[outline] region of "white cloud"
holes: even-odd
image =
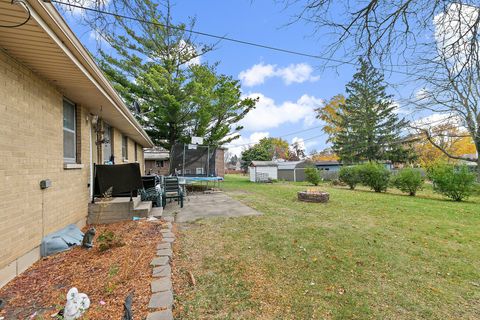
[[[393,112],[400,116],[400,117],[408,115],[409,115],[413,112],[407,107],[409,106],[404,106],[400,105],[400,103],[396,101],[393,101],[392,104],[394,107]]]
[[[277,77],[281,78],[286,85],[289,85],[293,83],[302,83],[308,81],[313,82],[318,81],[321,77],[313,75],[313,69],[310,65],[305,63],[293,64],[283,68],[277,67],[276,65],[260,63],[255,65],[248,69],[240,72],[238,76],[244,86],[250,87],[259,85],[264,83],[268,78]]]
[[[462,121],[458,116],[448,113],[433,113],[433,114],[417,119],[412,122],[412,126],[427,129],[443,125],[453,125],[463,129]]]
[[[318,76],[312,76],[313,69],[310,65],[303,63],[298,64],[292,64],[285,68],[281,68],[277,69],[277,75],[280,76],[287,85],[294,83],[302,83],[307,81],[314,82],[319,80],[321,78]]]
[[[435,16],[433,20],[435,28],[435,37],[440,55],[454,63],[454,67],[463,64],[471,53],[478,54],[477,52],[472,52],[471,41],[475,40],[476,32],[475,26],[479,17],[480,9],[476,7],[460,3],[451,3],[448,7],[446,11]]]
[[[78,0],[74,2],[78,7],[72,7],[74,6],[69,7],[69,10],[72,15],[76,15],[76,16],[80,15],[84,15],[87,11],[79,7],[91,8],[91,9],[96,8],[102,8],[106,6],[110,3],[110,0]]]
[[[244,85],[249,87],[258,85],[264,83],[266,78],[271,77],[275,75],[275,70],[276,66],[269,64],[265,64],[261,63],[253,66],[249,69],[240,72],[238,77],[242,81]]]
[[[425,100],[429,98],[431,94],[428,89],[424,88],[420,88],[422,89],[418,89],[415,93],[415,100],[419,102]]]
[[[250,135],[251,136],[246,137],[242,136],[240,138],[233,141],[229,144],[225,145],[226,148],[228,148],[228,151],[235,155],[240,156],[241,152],[245,149],[254,144],[258,143],[262,138],[269,137],[271,133],[267,132],[255,132]]]
[[[108,45],[109,45],[107,40],[105,36],[99,31],[95,30],[91,30],[89,34],[89,39],[96,42],[97,44]]]
[[[306,146],[303,138],[298,137],[294,137],[291,141],[291,145],[296,144],[298,145],[300,149],[305,150],[306,150]]]
[[[241,123],[247,131],[260,131],[278,127],[283,124],[303,122],[305,126],[311,126],[316,122],[314,109],[322,105],[323,105],[323,100],[306,94],[300,97],[296,102],[286,101],[281,104],[277,105],[274,100],[260,93],[252,93],[247,96],[253,98],[259,97],[259,101],[256,106],[256,108],[248,113]]]
[[[179,51],[182,52],[186,53],[186,55],[189,55],[194,57],[185,64],[187,65],[199,65],[201,62],[201,56],[195,56],[198,55],[197,50],[193,44],[188,43],[184,40],[182,38],[179,43]]]

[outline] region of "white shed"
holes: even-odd
[[[274,180],[278,179],[278,166],[276,162],[270,161],[252,161],[249,167],[249,173],[250,181],[255,182],[265,182],[269,180]]]

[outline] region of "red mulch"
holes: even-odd
[[[150,290],[150,283],[152,279],[152,270],[150,263],[156,252],[156,245],[161,241],[161,235],[159,231],[162,227],[162,223],[145,221],[129,221],[106,225],[97,225],[95,242],[103,230],[110,230],[123,239],[125,245],[100,252],[97,246],[89,250],[77,247],[69,251],[50,256],[39,261],[0,290],[0,298],[7,301],[0,313],[6,319],[47,319],[64,306],[67,292],[71,287],[77,287],[79,291],[87,294],[92,304],[83,317],[90,319],[121,319],[123,312],[123,303],[126,297],[130,292],[134,292],[133,305],[133,312],[135,319],[142,319],[146,317],[148,303],[151,295]]]

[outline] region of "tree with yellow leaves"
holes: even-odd
[[[331,142],[333,141],[335,134],[339,132],[341,128],[338,125],[340,119],[339,114],[345,104],[346,99],[342,94],[338,94],[333,97],[323,106],[315,109],[316,115],[317,118],[325,122],[323,129],[324,132],[329,135],[328,141]]]
[[[473,139],[467,132],[463,132],[453,125],[440,125],[435,128],[430,130],[432,132],[429,137],[421,133],[418,135],[418,139],[414,144],[414,149],[418,156],[419,165],[423,167],[429,167],[439,162],[453,163],[457,163],[462,156],[469,155],[476,155],[476,148]],[[445,151],[452,156],[446,155]],[[451,157],[451,156],[457,157],[457,159]],[[432,143],[432,139],[435,144]]]

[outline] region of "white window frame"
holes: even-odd
[[[66,158],[65,155],[65,149],[63,149],[63,155],[64,163],[76,163],[77,161],[76,157],[77,149],[77,137],[76,116],[77,118],[76,109],[76,104],[71,101],[63,97],[63,101],[62,110],[64,114],[64,104],[67,103],[73,106],[73,118],[74,116],[73,122],[74,128],[73,130],[68,128],[64,127],[62,122],[63,130],[63,132],[67,131],[68,132],[73,133],[74,140],[73,143],[74,153],[73,151],[74,157],[72,158]]]

